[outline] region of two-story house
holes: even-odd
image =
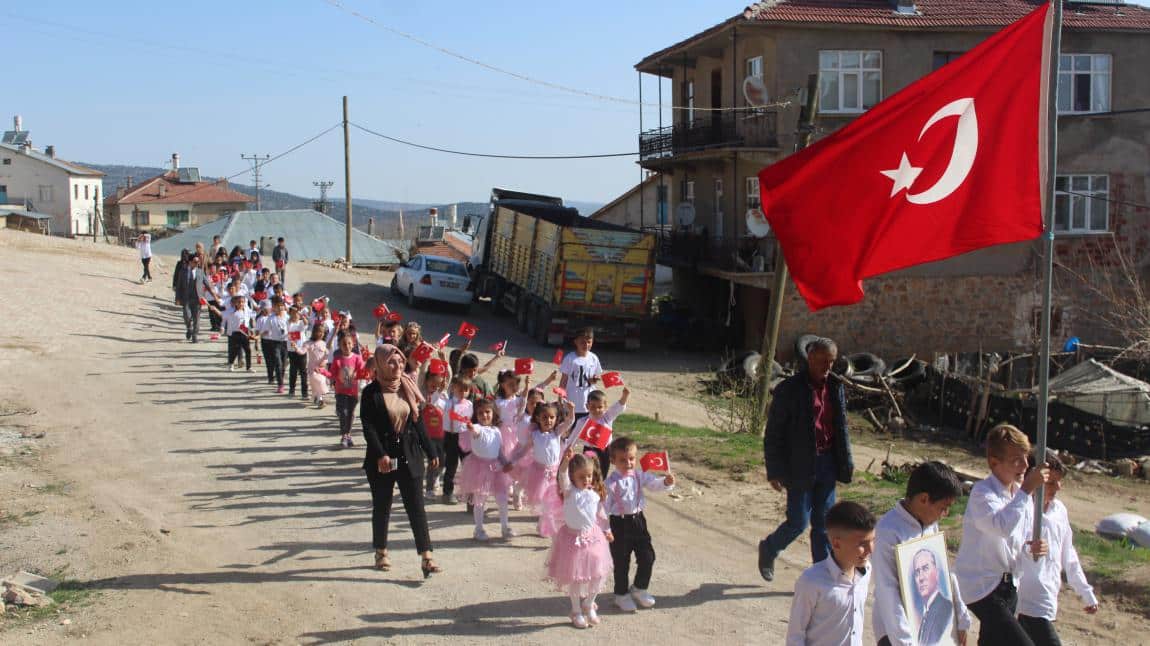
[[[635,69],[671,81],[674,121],[669,127],[640,133],[641,167],[663,174],[670,191],[673,232],[663,243],[660,261],[675,267],[675,295],[709,318],[733,347],[758,349],[763,334],[774,268],[774,240],[762,234],[757,172],[795,150],[801,97],[809,75],[818,74],[817,138],[838,129],[886,97],[945,64],[1042,4],[1039,0],[770,0],[746,7],[741,13],[641,60]],[[1059,261],[1073,262],[1082,249],[1103,239],[1125,240],[1150,230],[1150,113],[1135,110],[1150,107],[1150,77],[1140,65],[1150,54],[1150,10],[1137,6],[1096,0],[1066,3],[1058,86],[1059,128],[1056,221]],[[895,354],[1030,348],[1038,304],[1038,245],[1025,243],[992,248],[866,281],[867,298],[860,304],[810,313],[790,284],[786,294],[780,351],[785,358],[798,335],[813,332],[835,337],[845,348]],[[1066,280],[1057,300],[1055,336],[1099,337]],[[838,244],[834,231],[826,231],[825,244]],[[826,190],[836,190],[836,177],[826,177]]]
[[[222,216],[244,210],[255,198],[230,188],[226,180],[202,180],[198,168],[190,167],[180,168],[179,154],[172,154],[171,170],[129,187],[117,187],[115,193],[107,198],[104,203],[109,226],[117,229],[124,227],[139,231],[163,229],[187,229],[211,222]]]
[[[99,210],[104,173],[58,158],[54,146],[47,146],[42,152],[33,148],[29,131],[23,129],[21,120],[18,115],[14,120],[14,129],[3,133],[0,143],[0,205],[12,205],[21,209],[51,215],[51,232],[56,235],[75,236],[102,232]]]

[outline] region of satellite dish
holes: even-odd
[[[771,231],[770,225],[761,209],[754,208],[746,210],[746,218],[747,230],[752,236],[760,238],[768,236]]]
[[[676,209],[677,218],[680,226],[689,226],[695,221],[695,209],[692,203],[683,202]]]
[[[768,102],[768,93],[762,78],[758,76],[748,76],[744,79],[743,86],[743,93],[749,107],[764,107]]]

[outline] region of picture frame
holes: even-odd
[[[895,545],[899,585],[904,610],[917,646],[958,646],[955,636],[956,616],[953,580],[951,576],[944,533],[940,532]]]

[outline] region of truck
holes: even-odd
[[[586,326],[594,328],[597,342],[620,343],[629,351],[640,348],[640,322],[648,316],[654,288],[656,240],[654,235],[581,216],[575,208],[565,206],[561,198],[494,188],[492,192],[489,213],[474,225],[471,265],[475,298],[488,297],[494,312],[514,315],[518,328],[544,346],[560,346]]]

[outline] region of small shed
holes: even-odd
[[[47,214],[29,211],[24,209],[0,208],[0,220],[4,227],[27,232],[40,233],[47,235],[51,234],[51,224],[53,216]]]
[[[1150,384],[1119,372],[1093,359],[1089,359],[1063,372],[1049,381],[1050,394],[1060,403],[1103,418],[1115,425],[1135,427],[1150,425]]]

